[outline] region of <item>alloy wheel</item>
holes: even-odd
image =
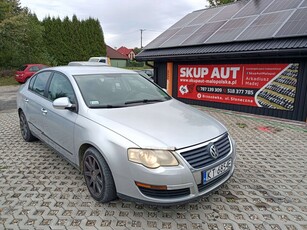
[[[28,126],[25,116],[22,114],[20,114],[20,125],[21,133],[24,139],[27,139],[29,130],[28,127]]]
[[[103,191],[104,184],[103,179],[103,174],[99,164],[95,157],[88,155],[84,160],[84,173],[86,182],[91,193],[95,196],[100,196]]]

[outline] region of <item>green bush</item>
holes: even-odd
[[[127,64],[127,67],[144,67],[144,62],[139,62],[132,60],[134,61],[129,60]]]
[[[16,71],[17,70],[7,69],[3,69],[5,70],[0,70],[0,78],[6,77],[10,77],[14,76],[14,75]]]
[[[16,70],[12,69],[0,69],[0,86],[14,85],[18,85],[19,84],[15,79],[15,74]]]

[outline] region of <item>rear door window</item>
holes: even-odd
[[[29,86],[29,89],[36,93],[41,95],[44,96],[44,92],[48,81],[51,74],[51,72],[45,71],[47,72],[42,72],[36,75],[35,76],[35,77],[31,79]]]

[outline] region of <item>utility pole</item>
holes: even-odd
[[[141,35],[141,50],[143,48],[142,41],[142,35],[144,30],[145,32],[145,29],[140,29]]]

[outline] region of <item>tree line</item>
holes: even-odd
[[[39,21],[36,15],[30,12],[27,7],[21,7],[20,0],[0,0],[0,69],[15,68],[26,63],[41,63],[49,65],[66,65],[69,61],[86,60],[92,56],[106,56],[106,44],[105,46],[103,31],[98,20],[91,18],[84,20],[80,20],[74,15],[70,20],[67,16],[63,19],[51,17],[46,17],[43,21]],[[208,0],[210,7],[237,1],[235,0]]]
[[[51,17],[46,17],[43,21],[39,21],[35,14],[31,13],[26,7],[20,7],[20,0],[0,0],[0,68],[4,69],[9,68],[15,68],[26,63],[41,63],[49,65],[67,65],[69,61],[86,60],[92,56],[106,56],[106,47],[103,32],[100,23],[97,19],[89,18],[85,20],[80,20],[74,15],[70,20],[67,16],[63,19]]]

